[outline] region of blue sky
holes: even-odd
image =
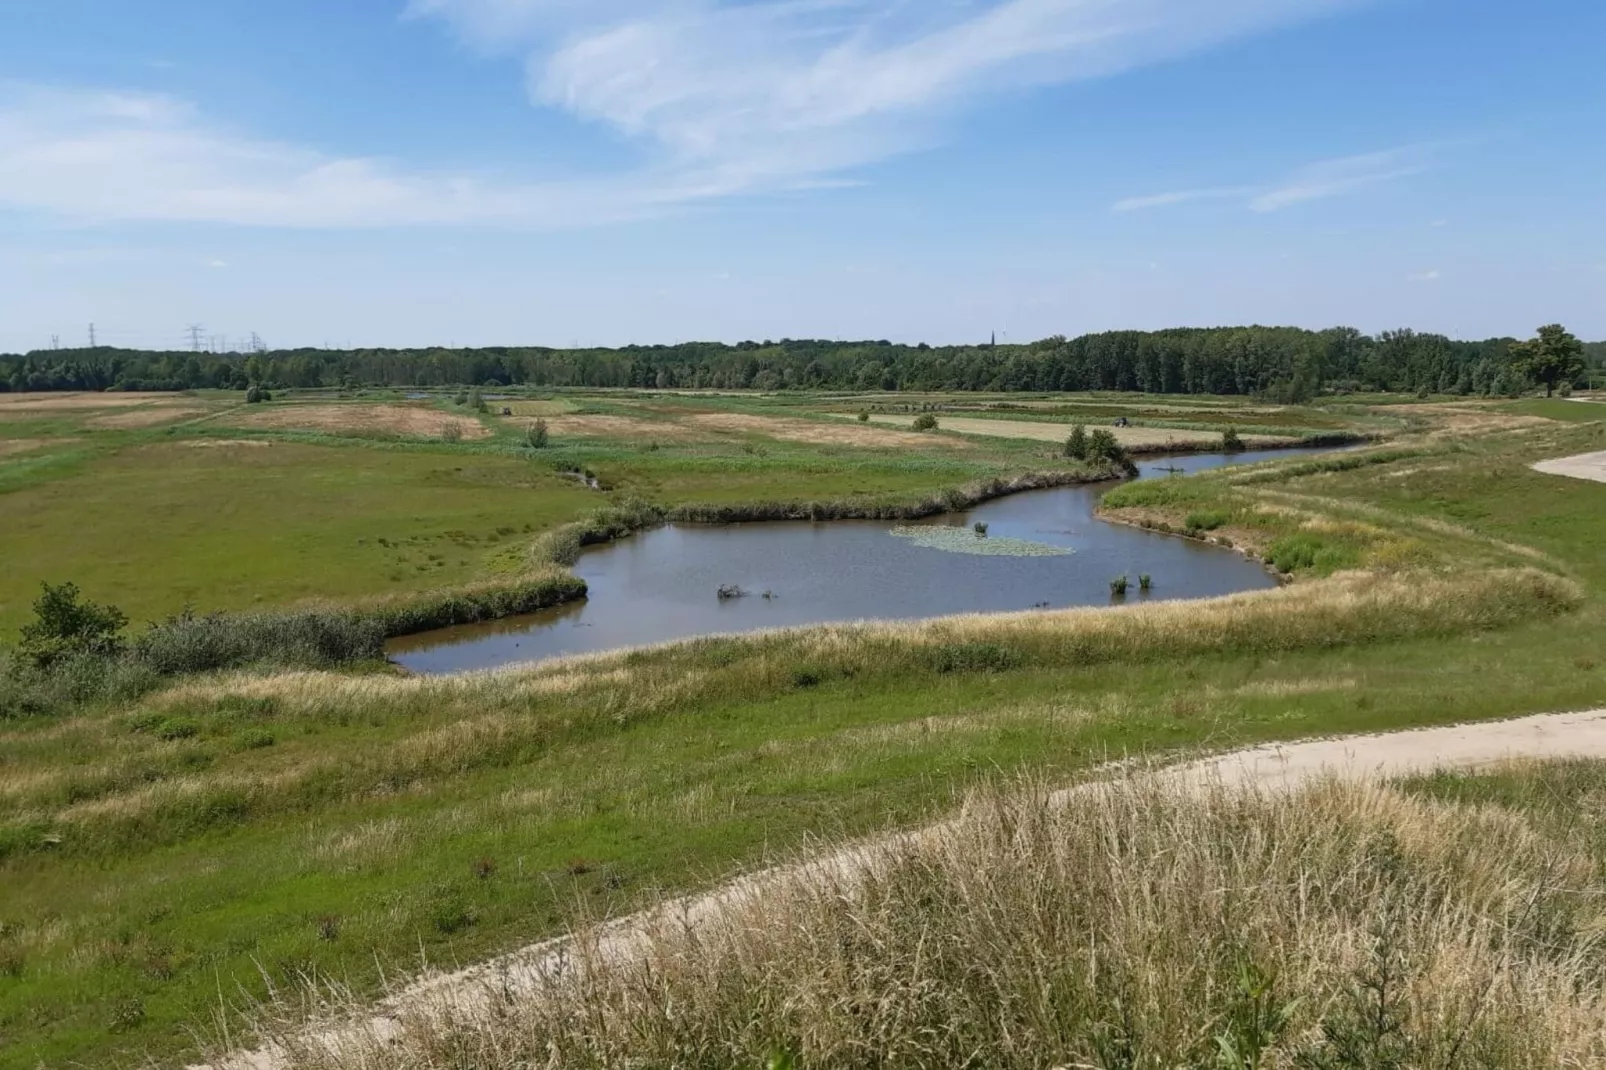
[[[0,351],[82,343],[92,320],[102,343],[176,348],[193,322],[232,344],[254,329],[272,345],[585,344],[810,336],[954,342],[1106,329],[1251,322],[1433,329],[1463,337],[1522,332],[1558,319],[1589,338],[1606,338],[1606,90],[1599,74],[1606,6],[1592,0],[326,0],[8,0],[0,9]]]

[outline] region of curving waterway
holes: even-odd
[[[962,613],[1110,604],[1110,579],[1125,573],[1132,581],[1127,601],[1208,597],[1276,585],[1261,565],[1227,549],[1099,520],[1093,513],[1108,484],[1031,491],[995,500],[968,511],[914,522],[867,521],[771,522],[724,525],[668,525],[585,551],[573,570],[589,585],[589,598],[540,613],[396,639],[387,648],[392,660],[417,673],[446,673],[713,634],[828,622],[927,618]],[[1159,478],[1288,455],[1289,450],[1202,454],[1151,459],[1140,465],[1140,478]],[[1005,548],[1016,539],[1031,543],[1032,556],[964,554],[926,544],[954,534],[964,546],[975,523],[988,524],[988,539]],[[1145,572],[1154,578],[1151,593],[1139,592],[1136,578]],[[732,584],[746,594],[720,599],[718,590]],[[909,528],[950,528],[951,532],[911,533]]]

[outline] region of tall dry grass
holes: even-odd
[[[1386,787],[1325,782],[1286,796],[1142,778],[1081,790],[1056,806],[1039,790],[979,796],[943,831],[829,857],[777,881],[755,882],[694,923],[669,910],[625,936],[603,928],[579,937],[568,954],[537,959],[523,975],[484,975],[477,986],[425,990],[364,1031],[280,1032],[279,1064],[298,1070],[508,1070],[541,1067],[756,1068],[772,1057],[796,1068],[1342,1068],[1592,1067],[1606,1065],[1605,878],[1587,843],[1509,810],[1425,801]]]

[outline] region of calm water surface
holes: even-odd
[[[1140,600],[1135,579],[1143,572],[1154,577],[1153,599],[1199,598],[1275,586],[1275,580],[1259,565],[1232,551],[1098,520],[1092,513],[1108,484],[1034,491],[998,499],[966,512],[913,523],[969,528],[977,521],[989,524],[989,536],[1018,538],[1070,549],[1070,555],[1043,557],[976,556],[923,547],[889,533],[906,521],[771,522],[717,526],[669,525],[586,551],[573,570],[589,584],[589,599],[528,616],[431,632],[392,641],[391,659],[415,672],[444,673],[719,633],[836,621],[923,618],[961,613],[1109,604],[1109,580],[1124,573],[1133,579],[1129,602]],[[1140,466],[1144,479],[1280,457],[1289,451],[1253,451],[1230,455],[1192,455],[1151,460]],[[750,594],[721,601],[715,592],[731,583]]]

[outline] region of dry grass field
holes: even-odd
[[[390,404],[382,405],[342,403],[338,404],[298,404],[276,405],[230,415],[223,421],[230,426],[259,429],[309,431],[340,435],[396,435],[437,439],[450,428],[455,428],[464,441],[490,438],[493,432],[480,421],[470,416],[452,414],[424,404]]]
[[[751,415],[736,413],[702,413],[688,418],[697,425],[718,430],[758,435],[779,440],[820,445],[838,445],[874,448],[964,448],[966,444],[962,440],[926,435],[908,430],[895,431],[863,426],[843,426],[823,421],[813,421],[774,415]]]
[[[938,414],[940,430],[966,435],[1024,439],[1035,441],[1064,443],[1071,427],[1064,423],[1036,422],[1025,420],[984,419]],[[1193,451],[1219,447],[1221,434],[1157,427],[1106,427],[1123,446],[1136,452]],[[1240,437],[1250,448],[1269,448],[1292,444],[1297,440],[1289,436],[1244,434]],[[913,418],[875,414],[870,417],[870,423],[908,427]]]

